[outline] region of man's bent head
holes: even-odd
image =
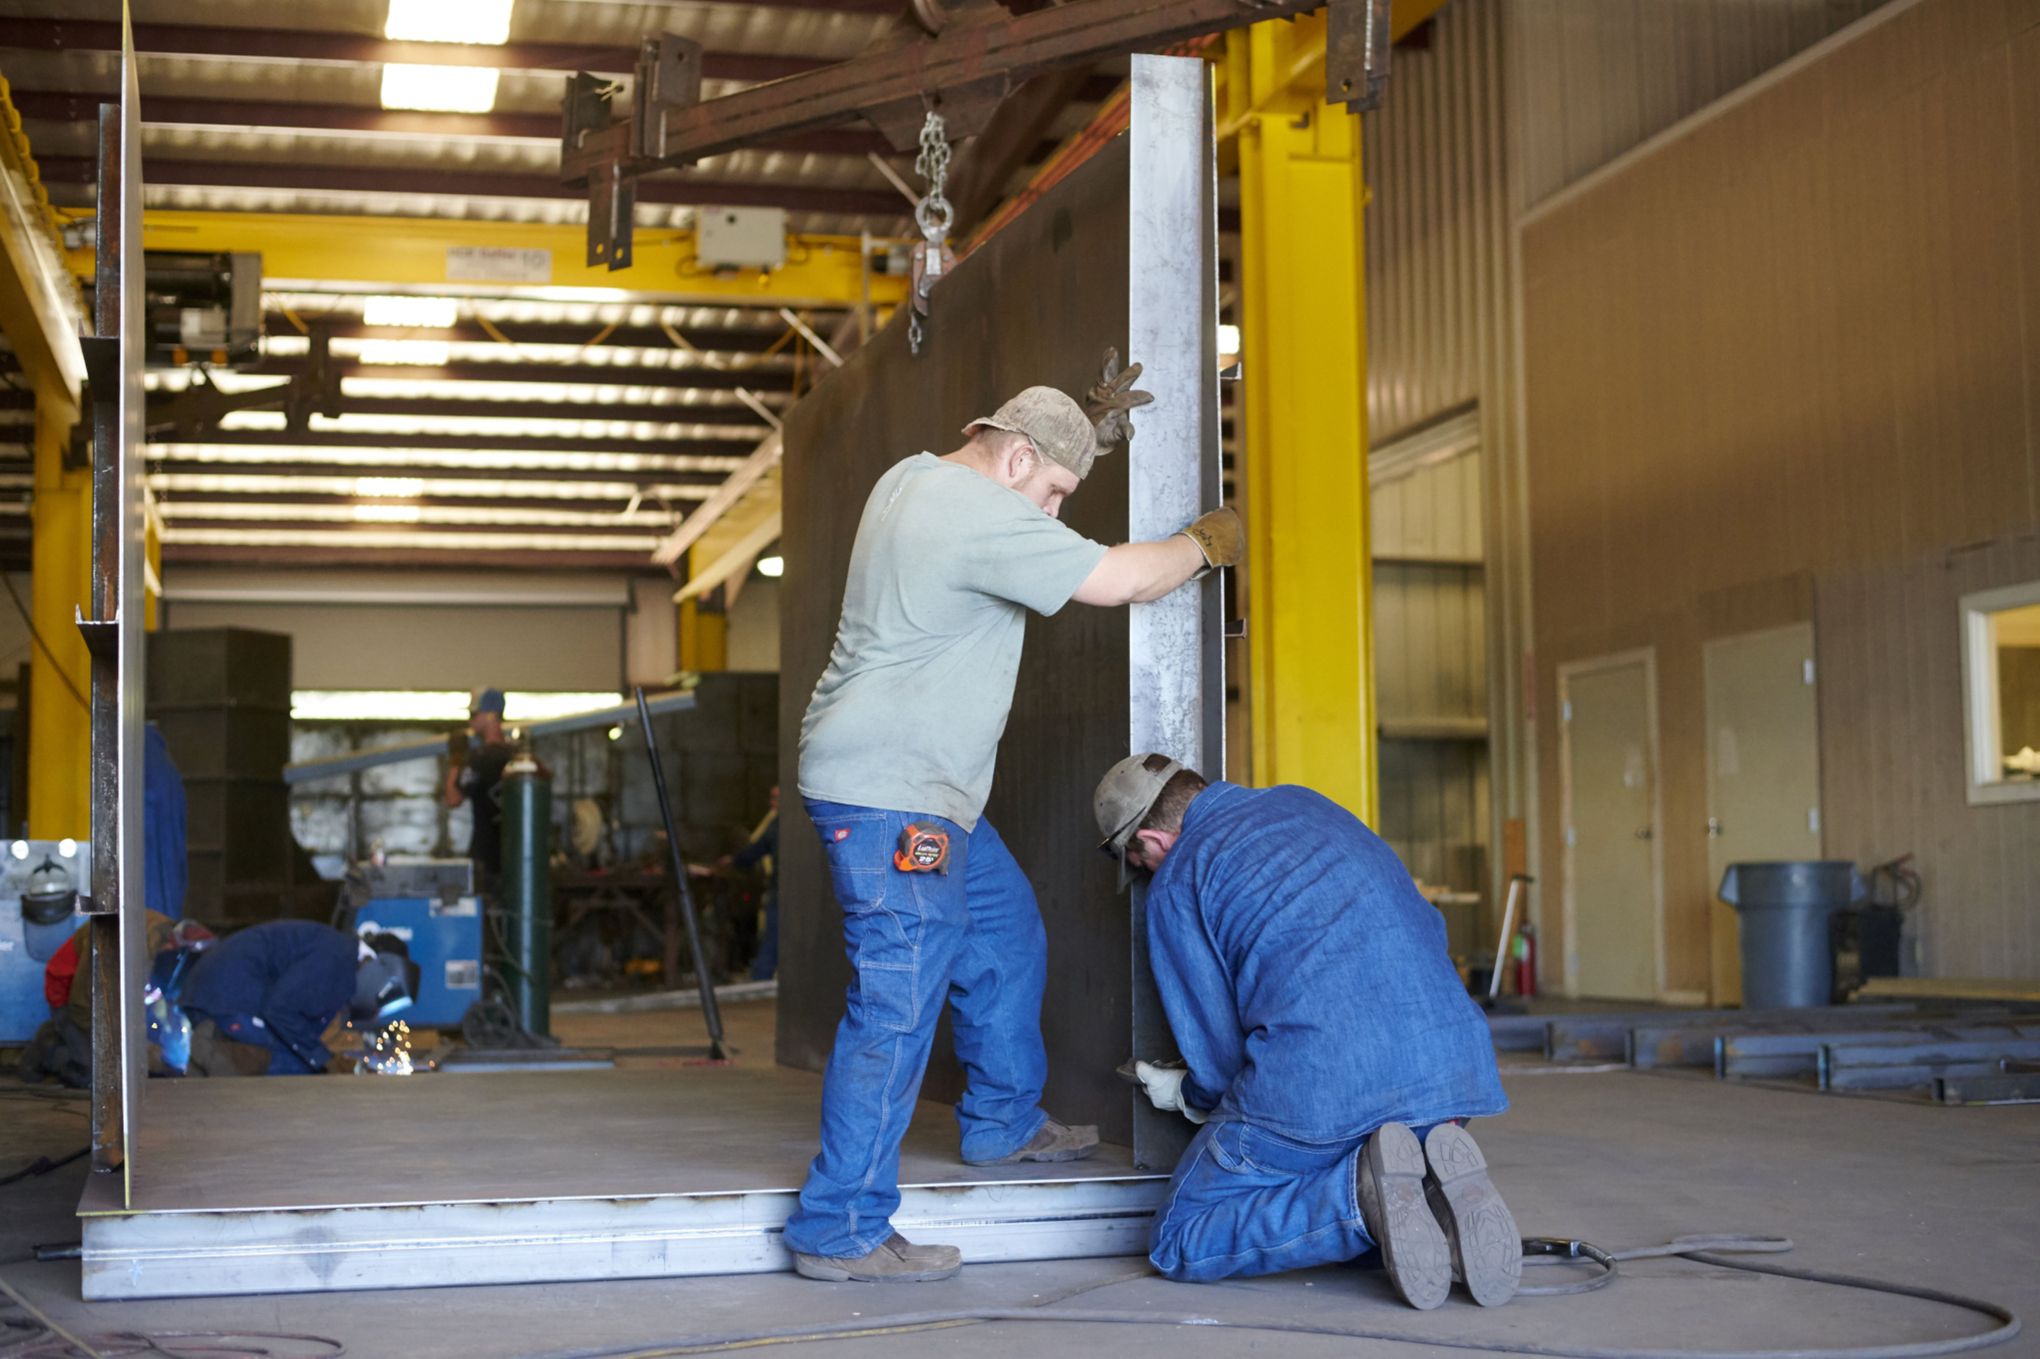
[[[1024,436],[1040,459],[1068,471],[1078,482],[1087,475],[1100,449],[1094,422],[1081,405],[1067,394],[1052,387],[1034,385],[1013,396],[992,414],[972,421],[963,432],[974,438],[983,430],[996,430]],[[1069,490],[1074,491],[1076,482],[1069,482]]]
[[[1094,811],[1102,837],[1101,849],[1121,864],[1121,886],[1125,886],[1129,867],[1152,873],[1159,868],[1180,835],[1184,815],[1192,800],[1208,786],[1201,775],[1169,757],[1155,753],[1143,753],[1121,760],[1103,777],[1094,795]]]

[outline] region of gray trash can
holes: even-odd
[[[1739,912],[1744,1006],[1748,1008],[1823,1006],[1831,1003],[1833,980],[1830,917],[1836,912],[1867,899],[1867,885],[1852,863],[1847,861],[1739,862],[1728,867],[1718,894]]]

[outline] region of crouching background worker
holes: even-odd
[[[1392,851],[1357,819],[1322,795],[1292,785],[1257,791],[1204,778],[1161,754],[1121,760],[1098,785],[1094,805],[1106,852],[1151,875],[1146,919],[1152,968],[1186,1067],[1135,1066],[1153,1104],[1203,1125],[1178,1166],[1154,1230],[1150,1261],[1169,1278],[1194,1282],[1352,1261],[1377,1247],[1396,1290],[1415,1308],[1438,1307],[1458,1276],[1482,1305],[1505,1303],[1517,1289],[1522,1264],[1516,1223],[1489,1179],[1483,1153],[1458,1121],[1505,1110],[1487,1023],[1451,966],[1443,923]]]

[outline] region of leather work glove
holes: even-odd
[[[1191,579],[1199,579],[1213,569],[1236,566],[1243,558],[1245,549],[1243,522],[1232,508],[1223,506],[1201,516],[1179,532],[1193,541],[1205,559],[1206,567]]]
[[[1096,440],[1101,449],[1109,448],[1130,439],[1133,431],[1130,416],[1132,410],[1154,402],[1153,394],[1132,387],[1143,371],[1141,363],[1133,363],[1122,371],[1116,347],[1106,351],[1103,377],[1086,392],[1084,407],[1094,424]]]
[[[1197,1110],[1185,1103],[1182,1097],[1182,1087],[1188,1074],[1186,1069],[1165,1067],[1143,1061],[1135,1063],[1135,1073],[1154,1107],[1159,1110],[1180,1112],[1193,1123],[1202,1125],[1207,1119],[1208,1113]]]

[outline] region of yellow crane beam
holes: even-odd
[[[253,251],[261,254],[266,285],[349,283],[410,289],[500,287],[511,292],[573,288],[575,299],[638,296],[684,302],[829,307],[896,305],[906,293],[904,276],[864,273],[862,237],[801,234],[787,237],[787,264],[774,270],[708,270],[699,264],[693,231],[639,232],[633,266],[618,272],[585,265],[585,230],[579,225],[394,217],[159,210],[144,215],[143,249],[207,252]],[[93,253],[88,244],[70,252],[71,269],[89,277]]]

